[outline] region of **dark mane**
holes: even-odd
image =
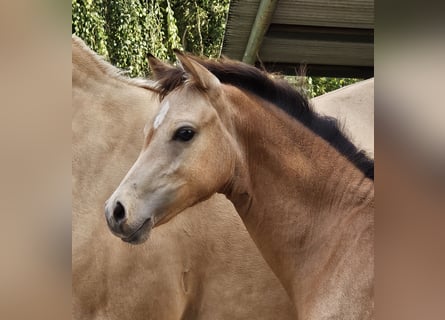
[[[189,57],[204,66],[218,78],[222,83],[229,84],[249,92],[275,105],[300,122],[315,133],[321,137],[348,159],[369,178],[374,179],[374,162],[366,155],[364,151],[358,149],[345,135],[341,130],[338,122],[336,118],[325,116],[321,116],[313,110],[307,98],[302,95],[289,84],[285,80],[272,78],[272,76],[252,66],[242,63],[226,59],[222,60],[206,60],[195,57]],[[159,87],[162,97],[184,83],[186,78],[185,73],[182,69],[176,68],[170,70],[159,79]]]

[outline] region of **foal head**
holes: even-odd
[[[236,144],[230,131],[230,106],[226,105],[223,87],[219,80],[205,68],[190,58],[177,53],[184,70],[166,65],[152,57],[148,60],[161,87],[161,107],[153,122],[146,123],[145,132],[145,142],[138,159],[106,204],[106,218],[112,232],[126,242],[139,243],[146,240],[150,231],[153,227],[164,223],[185,209],[209,197],[227,186],[234,174],[237,161]]]

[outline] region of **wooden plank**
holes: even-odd
[[[374,29],[359,29],[351,28],[329,27],[311,26],[289,25],[285,25],[271,24],[266,36],[271,37],[286,39],[315,40],[317,40],[347,42],[353,42],[374,43]]]
[[[257,62],[256,66],[261,69],[265,68],[268,71],[273,73],[277,72],[284,74],[293,76],[297,75],[301,75],[300,69],[303,68],[306,70],[305,75],[310,76],[334,77],[351,78],[357,78],[366,79],[370,78],[374,76],[374,67],[350,66],[342,66],[322,65],[306,64],[302,66],[300,64],[292,63],[288,64],[284,63],[279,63],[265,62],[261,63]]]
[[[262,62],[269,66],[278,66],[287,73],[298,68],[300,63],[309,65],[309,72],[313,74],[363,76],[367,77],[373,74],[374,1],[370,0],[279,0],[271,25],[265,37],[259,54]],[[223,44],[222,53],[233,59],[241,60],[246,46],[259,4],[260,0],[231,0],[228,20]]]
[[[259,56],[262,61],[267,62],[290,63],[294,63],[298,64],[303,63],[310,64],[356,66],[373,66],[374,59],[374,51],[372,43],[361,43],[305,40],[291,39],[284,39],[265,37]]]
[[[260,1],[261,0],[245,0],[241,1],[233,0],[230,4],[228,19],[226,26],[225,34],[223,42],[222,54],[227,55],[233,59],[242,60],[243,55],[248,41],[251,29],[255,20]]]
[[[355,28],[374,29],[374,0],[280,0],[271,23],[285,24],[336,27]]]

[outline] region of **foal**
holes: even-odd
[[[158,95],[144,88],[150,81],[125,77],[114,67],[89,49],[81,39],[72,36],[72,294],[72,320],[187,320],[236,319],[289,320],[295,318],[295,312],[286,293],[252,242],[231,203],[222,195],[216,195],[186,211],[170,223],[154,230],[149,241],[140,246],[130,246],[111,235],[103,218],[103,203],[122,179],[137,157],[143,140],[142,131],[146,121],[153,121],[159,109]]]
[[[177,53],[184,69],[173,68],[151,58],[151,65],[158,80],[162,103],[160,111],[153,123],[147,123],[144,147],[138,159],[106,204],[106,217],[111,230],[126,241],[136,243],[143,241],[153,227],[165,223],[183,210],[208,198],[216,192],[223,193],[234,204],[250,235],[292,299],[300,319],[368,319],[373,317],[373,223],[374,201],[373,162],[355,148],[330,119],[317,116],[303,97],[289,87],[252,67],[240,63],[203,61]]]

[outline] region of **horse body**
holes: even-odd
[[[130,319],[134,320],[159,319],[294,319],[295,315],[288,296],[257,250],[232,206],[223,195],[216,195],[192,208],[170,223],[156,229],[151,236],[150,241],[140,246],[130,246],[110,234],[103,217],[103,203],[137,157],[143,140],[143,130],[146,120],[152,121],[159,109],[158,95],[145,89],[150,83],[142,80],[131,80],[119,75],[115,69],[92,53],[80,39],[73,37],[72,182],[73,209],[72,228],[72,288],[73,319]]]
[[[185,71],[169,67],[151,58],[151,64],[160,84],[160,93],[163,98],[161,110],[154,122],[149,122],[143,150],[132,168],[108,201],[106,208],[107,221],[111,230],[125,241],[138,244],[145,240],[152,227],[164,224],[179,213],[218,192],[225,194],[234,205],[256,245],[292,299],[299,319],[368,319],[373,317],[373,220],[374,200],[373,163],[354,147],[331,120],[315,116],[303,98],[280,86],[251,67],[232,63],[213,63],[199,60],[178,54]],[[295,121],[276,107],[275,101],[287,101],[288,113],[294,113],[299,121]]]
[[[348,136],[355,145],[366,152],[370,157],[374,158],[374,77],[333,91],[314,98],[312,102],[314,110],[321,114],[333,117],[339,120]]]

